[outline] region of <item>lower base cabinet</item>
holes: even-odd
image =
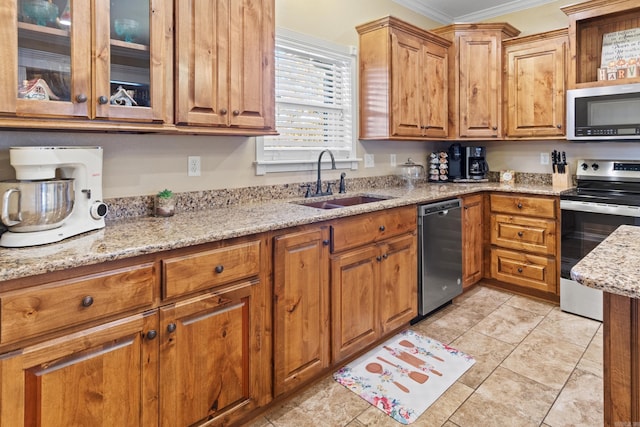
[[[158,425],[158,316],[156,310],[119,320],[97,327],[51,340],[0,356],[0,427],[44,426],[48,427],[97,426],[149,427]]]
[[[279,396],[294,389],[322,373],[330,365],[329,317],[329,228],[325,226],[307,228],[274,238],[274,359],[274,396]]]

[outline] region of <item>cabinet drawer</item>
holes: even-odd
[[[556,218],[556,199],[550,198],[533,197],[529,195],[514,195],[490,194],[490,204],[492,212],[520,215],[526,215],[552,219]]]
[[[57,329],[71,326],[138,308],[151,306],[154,300],[155,272],[153,264],[145,264],[139,266],[120,269],[76,279],[62,281],[27,289],[8,292],[0,295],[1,326],[0,333],[0,341],[4,344],[39,335]]]
[[[414,231],[417,223],[417,209],[414,205],[410,206],[360,215],[337,220],[334,223],[331,227],[332,252],[336,252],[357,247],[394,236]]]
[[[169,258],[162,261],[164,288],[164,297],[169,298],[199,290],[201,290],[258,275],[260,263],[260,240],[245,243],[173,258]]]
[[[491,253],[491,272],[492,278],[517,285],[537,289],[547,292],[556,293],[556,263],[555,258],[549,258],[542,256],[510,251],[497,248],[492,248]]]
[[[516,216],[496,214],[491,214],[491,244],[507,248],[532,252],[547,255],[556,255],[556,224],[555,220],[549,220]]]

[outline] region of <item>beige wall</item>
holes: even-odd
[[[118,134],[98,134],[54,133],[19,131],[0,131],[0,179],[13,178],[13,171],[8,162],[8,147],[15,145],[100,145],[104,147],[104,197],[108,198],[152,194],[166,187],[179,192],[270,184],[295,183],[315,180],[315,171],[257,176],[253,165],[255,157],[255,142],[253,138],[233,137],[173,136]],[[354,28],[358,24],[390,14],[426,28],[437,27],[437,23],[400,6],[390,0],[324,0],[318,1],[276,0],[276,22],[278,26],[305,33],[345,45],[357,45],[357,35]],[[492,171],[508,167],[525,172],[550,172],[550,167],[539,165],[539,153],[555,149],[566,150],[570,159],[583,156],[640,158],[640,144],[583,144],[536,142],[484,142],[488,149],[488,158]],[[447,147],[451,142],[367,142],[358,143],[358,156],[363,157],[365,153],[374,154],[376,167],[364,169],[362,163],[358,171],[346,171],[349,177],[384,175],[394,172],[389,165],[389,154],[396,154],[400,164],[410,157],[424,164],[426,152]],[[558,28],[566,25],[566,20],[558,7],[568,2],[560,1],[539,8],[494,19],[509,22],[526,34]],[[187,158],[191,155],[202,156],[202,177],[187,177]],[[328,171],[323,174],[328,179],[337,179],[340,171]]]

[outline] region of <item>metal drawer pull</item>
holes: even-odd
[[[176,324],[172,322],[167,325],[167,331],[170,333],[176,332],[175,331],[177,327]]]
[[[79,103],[83,103],[87,101],[88,98],[87,97],[85,94],[78,94],[76,97],[76,101]]]
[[[519,202],[517,205],[518,210],[519,209],[522,209],[523,207],[522,203]]]
[[[522,273],[523,272],[523,268],[521,267],[519,267],[517,271],[519,272],[517,273]]]
[[[516,234],[520,237],[523,237],[523,233],[524,232],[520,231]]]
[[[215,272],[219,274],[223,272],[224,268],[224,266],[223,265],[219,265],[215,267]]]
[[[93,297],[89,296],[85,296],[82,300],[82,306],[85,307],[89,307],[93,304],[94,300]]]
[[[155,339],[157,335],[157,331],[155,330],[151,330],[146,333],[146,338],[150,340],[151,340]]]
[[[98,98],[98,103],[102,105],[108,104],[109,100],[107,97],[103,95]]]
[[[379,231],[384,232],[386,228],[384,227],[386,226],[382,225],[379,227]]]

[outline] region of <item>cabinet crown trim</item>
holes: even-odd
[[[360,35],[382,28],[391,28],[403,31],[415,36],[422,38],[447,48],[451,45],[451,42],[434,33],[408,23],[392,16],[388,16],[360,25],[355,28]]]

